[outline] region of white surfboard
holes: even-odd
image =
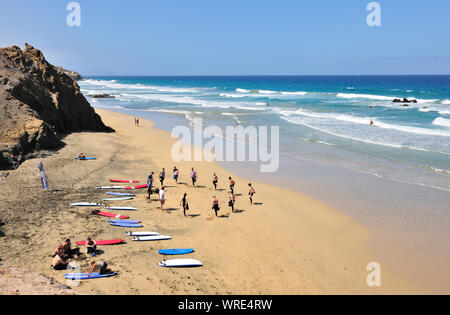
[[[129,207],[112,206],[108,207],[104,207],[105,209],[112,210],[138,210],[138,208],[133,207]]]
[[[138,232],[126,232],[125,234],[128,236],[142,237],[143,236],[159,236],[160,234],[156,232],[151,231],[147,231],[141,232],[142,231]]]
[[[169,236],[161,235],[157,235],[155,236],[141,236],[133,237],[132,240],[135,241],[156,241],[165,240],[169,240],[172,238]]]
[[[203,265],[202,262],[199,261],[194,259],[174,259],[170,260],[164,260],[158,263],[159,266],[166,267],[198,267]]]
[[[123,189],[126,187],[122,186],[97,186],[96,189]]]
[[[75,202],[77,203],[72,203],[71,206],[74,207],[93,207],[102,206],[102,204],[97,203],[81,202]]]

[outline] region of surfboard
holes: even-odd
[[[102,278],[114,276],[117,274],[116,272],[104,274],[101,274],[97,272],[93,272],[90,277],[88,277],[88,273],[73,273],[65,274],[64,277],[65,279],[72,280],[85,280]]]
[[[137,183],[140,181],[136,180],[121,180],[109,179],[110,182],[125,183]]]
[[[192,248],[188,248],[190,249],[164,249],[157,251],[160,253],[158,254],[167,255],[182,255],[189,254],[195,251],[194,250],[193,248]]]
[[[123,189],[126,187],[122,186],[96,186],[96,189]]]
[[[132,207],[120,207],[113,206],[109,207],[104,207],[105,209],[110,210],[138,210],[138,208]]]
[[[102,206],[102,204],[98,203],[81,202],[75,202],[77,203],[72,203],[71,206],[74,207],[93,207]]]
[[[96,240],[96,245],[112,245],[119,244],[125,241],[122,239],[117,239],[115,240]],[[77,241],[76,244],[81,246],[85,246],[87,242],[88,241]]]
[[[118,197],[116,198],[103,198],[103,201],[120,201],[131,200],[135,198],[133,197]]]
[[[142,222],[138,220],[122,220],[108,219],[108,222],[117,223],[135,224],[138,224]]]
[[[170,240],[171,238],[170,236],[160,235],[155,235],[153,236],[141,236],[133,237],[132,240],[135,241],[155,241],[166,240]]]
[[[173,259],[171,260],[164,260],[158,263],[159,266],[166,267],[199,267],[203,265],[200,261],[193,259]]]
[[[156,236],[160,235],[159,233],[150,231],[140,232],[131,232],[132,231],[124,233],[128,236]]]
[[[137,224],[123,223],[119,222],[117,223],[113,222],[109,222],[109,224],[114,226],[121,227],[136,228],[140,228],[144,226],[141,224]]]
[[[96,214],[97,215],[109,217],[119,219],[128,219],[129,217],[129,216],[117,214],[105,212],[98,211],[100,212],[93,211],[92,214]]]
[[[85,160],[96,160],[96,158],[94,157],[86,157],[85,159],[81,159],[82,161]],[[80,158],[79,157],[75,157],[75,159],[80,160]]]
[[[128,196],[132,197],[137,195],[136,194],[130,193],[126,193],[112,192],[108,192],[105,194],[116,196]]]
[[[148,185],[136,185],[138,186],[125,187],[126,190],[130,190],[139,189],[148,188]]]

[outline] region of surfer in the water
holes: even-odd
[[[187,199],[187,193],[184,193],[183,197],[180,202],[180,207],[181,205],[183,207],[183,211],[185,217],[186,215],[186,211],[190,210],[189,209],[189,205]]]
[[[255,192],[254,188],[253,188],[251,183],[248,184],[249,188],[249,196],[250,204],[253,205],[253,195],[257,192]]]
[[[371,127],[374,123],[372,119],[371,118],[370,122]]]
[[[218,179],[218,175],[217,177],[216,173],[213,173],[213,180],[212,182],[214,186],[215,190],[217,190]]]
[[[215,212],[216,218],[217,216],[217,214],[220,209],[219,204],[219,200],[215,197],[217,196],[213,196],[212,204],[212,208]]]

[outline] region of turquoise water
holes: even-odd
[[[238,122],[243,126],[276,125],[280,127],[280,151],[292,157],[299,157],[346,168],[384,178],[450,191],[450,76],[331,76],[239,77],[95,77],[79,82],[81,89],[93,106],[142,112],[158,112],[182,116],[188,124],[195,118],[202,118],[204,125],[234,126]],[[89,94],[108,93],[115,95],[115,99],[91,99]],[[418,103],[392,103],[393,98],[414,98]],[[369,125],[371,119],[375,124]]]

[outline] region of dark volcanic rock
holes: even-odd
[[[24,160],[26,155],[36,150],[42,150],[56,149],[62,146],[61,137],[73,131],[87,131],[110,132],[115,131],[104,125],[101,119],[83,96],[77,83],[61,68],[53,66],[46,61],[42,52],[27,44],[23,52],[19,47],[15,46],[0,49],[0,169],[7,169],[14,168]]]

